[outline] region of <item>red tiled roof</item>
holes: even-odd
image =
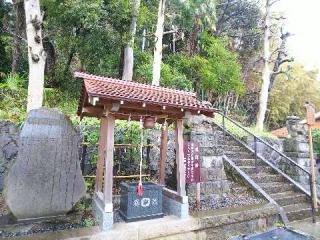
[[[271,131],[271,134],[279,138],[287,138],[288,136],[288,131],[286,127],[282,127],[284,128],[281,128]]]
[[[107,77],[100,76],[79,72],[75,72],[75,77],[84,79],[84,88],[88,95],[92,97],[99,97],[112,100],[130,102],[152,104],[156,105],[180,108],[187,110],[203,110],[207,112],[214,112],[214,109],[209,102],[199,101],[194,93],[161,87],[115,79]]]

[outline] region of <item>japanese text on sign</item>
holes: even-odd
[[[195,142],[188,141],[184,141],[184,159],[185,169],[186,179],[186,183],[190,184],[191,183],[196,183],[200,182],[200,159],[199,144]]]

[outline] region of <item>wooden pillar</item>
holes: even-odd
[[[167,155],[167,151],[168,133],[168,126],[162,126],[161,133],[160,154],[159,173],[159,182],[161,185],[165,185],[165,170]]]
[[[113,115],[109,114],[106,118],[106,135],[105,152],[105,156],[104,163],[105,161],[104,182],[104,197],[105,211],[108,212],[112,212],[113,210],[112,199],[113,177],[113,165],[114,143],[114,131],[115,119]]]
[[[103,171],[104,170],[105,150],[107,135],[107,118],[105,117],[101,117],[100,124],[100,135],[98,149],[98,159],[97,164],[96,175],[95,192],[102,192]]]
[[[176,122],[175,133],[176,157],[177,173],[177,191],[180,196],[186,196],[185,183],[185,171],[184,160],[183,141],[183,120],[179,118]]]

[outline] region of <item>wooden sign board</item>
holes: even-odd
[[[307,104],[305,105],[306,109],[306,120],[308,125],[314,125],[315,123],[315,109],[311,104]]]
[[[187,184],[194,183],[199,183],[200,181],[200,159],[199,144],[196,142],[189,141],[185,141],[184,144],[184,161],[186,172],[185,170],[186,178],[186,182]]]

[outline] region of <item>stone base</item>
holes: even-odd
[[[102,231],[106,231],[112,229],[113,225],[113,212],[106,212],[104,211],[104,207],[102,206],[100,201],[95,197],[94,199],[93,197],[93,213],[95,218],[98,223],[100,228]]]
[[[167,215],[173,215],[177,216],[181,218],[187,218],[189,215],[189,207],[188,200],[185,202],[187,203],[181,203],[175,200],[170,198],[167,196],[163,195],[163,212]],[[187,199],[187,197],[185,198]]]

